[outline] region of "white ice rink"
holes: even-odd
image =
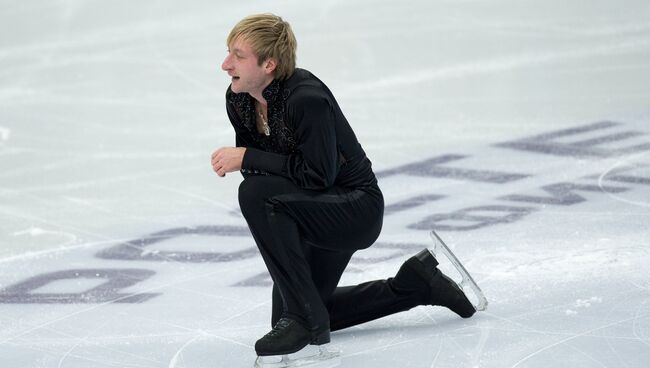
[[[228,79],[219,67],[226,54],[225,38],[231,27],[247,14],[271,11],[291,22],[299,42],[298,65],[315,73],[332,89],[372,161],[387,203],[383,232],[376,245],[355,255],[341,282],[346,285],[392,276],[405,259],[430,243],[428,230],[435,227],[478,281],[490,301],[489,309],[466,321],[439,307],[422,307],[332,334],[332,346],[342,351],[341,367],[644,368],[650,360],[650,1],[618,1],[296,1],[150,1],[0,0],[0,366],[9,368],[166,367],[253,367],[255,341],[270,329],[270,281],[237,205],[238,172],[219,179],[210,168],[210,153],[235,141],[223,106]]]

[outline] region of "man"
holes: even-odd
[[[330,332],[422,305],[439,305],[447,307],[464,318],[472,316],[476,310],[457,285],[436,268],[438,262],[427,249],[405,262],[394,278],[373,281],[354,286],[337,287],[340,278],[354,252],[371,246],[379,235],[383,220],[384,202],[369,160],[328,87],[310,72],[295,67],[296,40],[288,23],[272,13],[246,17],[234,27],[227,39],[228,53],[221,67],[232,79],[226,94],[226,109],[235,132],[236,147],[221,147],[212,154],[212,167],[221,178],[230,172],[241,171],[244,178],[239,188],[240,207],[274,283],[272,298],[272,330],[254,344],[258,356],[290,354],[310,344],[321,345],[330,342]]]

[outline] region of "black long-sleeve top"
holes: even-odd
[[[247,147],[242,164],[242,175],[258,174],[279,175],[289,179],[302,189],[323,190],[333,186],[357,188],[377,185],[371,164],[329,88],[309,71],[297,68],[290,78],[284,81],[274,80],[263,90],[263,97],[267,100],[269,136],[257,132],[255,111],[253,98],[247,93],[234,93],[229,86],[226,95],[226,104],[228,116],[235,130],[237,147]]]

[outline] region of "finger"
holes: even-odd
[[[223,155],[221,154],[217,154],[212,160],[213,164],[215,164],[223,160]]]
[[[224,149],[224,147],[221,147],[213,152],[212,156],[213,160],[215,158],[219,158],[221,155]]]
[[[216,150],[212,153],[212,158],[216,158],[217,157],[221,154],[222,154],[223,148],[222,146],[221,148],[220,148]]]

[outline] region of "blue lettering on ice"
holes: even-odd
[[[606,143],[610,144],[616,142],[645,135],[644,133],[633,131],[615,132],[593,138],[579,138],[578,135],[620,127],[620,123],[604,121],[562,130],[555,131],[517,140],[496,144],[497,147],[507,148],[525,151],[559,156],[582,157],[608,157],[650,150],[650,143],[646,142],[617,148],[612,148],[596,147]],[[573,138],[572,142],[567,140]]]
[[[127,260],[164,261],[186,262],[191,263],[222,262],[226,262],[245,259],[253,257],[258,254],[257,248],[251,247],[241,250],[230,252],[197,252],[175,251],[155,251],[147,252],[146,247],[150,246],[156,243],[174,238],[179,236],[190,235],[235,236],[250,236],[250,231],[248,227],[238,226],[213,225],[213,226],[182,227],[165,230],[148,235],[141,238],[122,243],[96,253],[96,257],[104,259]]]
[[[389,215],[398,212],[403,211],[419,206],[423,205],[429,202],[439,200],[445,197],[441,195],[431,194],[426,195],[422,195],[409,198],[405,200],[400,201],[390,205],[386,205],[384,211],[384,215]]]
[[[481,170],[476,170],[456,167],[440,166],[449,162],[463,159],[468,156],[450,154],[431,158],[418,162],[407,164],[394,168],[377,172],[376,177],[380,179],[390,176],[399,174],[422,177],[448,178],[462,180],[493,183],[505,183],[525,178],[528,175],[520,174]]]
[[[53,303],[62,304],[85,303],[140,303],[161,294],[153,293],[119,293],[119,290],[132,286],[154,275],[154,271],[139,269],[73,269],[42,274],[33,277],[21,282],[0,290],[0,303],[45,304]],[[98,286],[79,293],[39,293],[33,291],[53,282],[67,279],[105,279],[106,281]]]
[[[637,184],[650,185],[650,177],[639,176],[629,175],[621,175],[618,174],[614,175],[605,175],[602,180],[624,183]],[[616,172],[623,172],[626,170],[620,170]],[[597,176],[598,178],[601,176]]]
[[[519,220],[536,209],[532,207],[524,207],[500,205],[485,205],[487,206],[470,207],[449,213],[443,214],[436,214],[429,216],[419,222],[406,226],[411,229],[422,230],[427,230],[434,229],[444,231],[468,231],[498,224],[502,224],[511,223]]]
[[[603,186],[578,184],[565,182],[544,186],[540,188],[552,196],[538,196],[517,194],[498,197],[501,199],[509,201],[533,203],[568,206],[583,202],[587,199],[575,193],[576,190],[595,192],[601,192],[604,190],[610,193],[619,193],[627,190],[630,188],[615,186]]]

